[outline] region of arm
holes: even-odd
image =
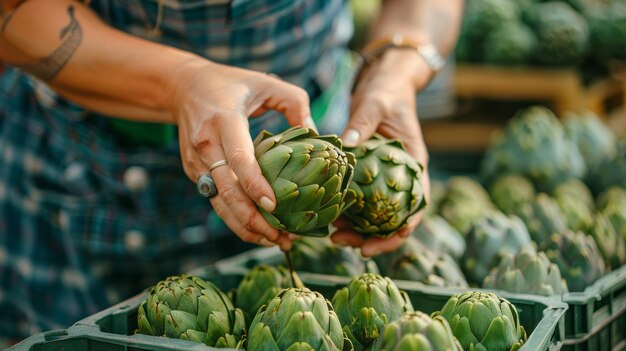
[[[377,63],[364,69],[359,78],[352,99],[350,123],[343,135],[344,144],[352,147],[377,132],[387,137],[401,140],[407,149],[425,168],[423,183],[427,198],[429,193],[429,181],[427,168],[428,156],[417,117],[415,99],[416,93],[424,89],[432,77],[433,73],[424,60],[415,50],[393,48],[386,51]],[[398,33],[419,43],[429,43],[435,45],[443,56],[449,54],[454,47],[459,31],[462,15],[463,0],[386,0],[383,4],[381,14],[373,29],[373,39],[389,38]],[[338,231],[333,236],[333,240],[342,244],[361,247],[363,255],[370,256],[393,250],[399,246],[419,222],[421,214],[417,213],[410,221],[407,227],[388,239],[374,238],[365,240],[350,230],[346,223],[337,222]]]
[[[212,172],[220,194],[211,199],[212,205],[233,231],[247,241],[270,245],[271,240],[288,246],[288,239],[266,222],[256,208],[256,203],[271,212],[275,205],[275,197],[270,185],[266,182],[256,161],[248,129],[248,117],[266,109],[276,109],[283,113],[291,125],[311,125],[307,94],[301,89],[265,74],[218,64],[187,52],[134,37],[110,27],[79,2],[67,0],[47,0],[13,1],[7,0],[0,15],[0,60],[21,68],[45,81],[56,91],[89,109],[113,116],[152,122],[174,123],[178,125],[181,154],[185,173],[194,182],[216,161],[226,159],[229,167],[219,167]]]

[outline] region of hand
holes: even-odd
[[[218,194],[210,200],[215,211],[242,240],[266,246],[279,244],[283,250],[289,249],[291,243],[288,235],[270,226],[257,209],[257,204],[270,213],[274,210],[276,203],[274,192],[264,177],[254,155],[253,143],[249,134],[248,116],[257,116],[270,109],[283,113],[290,125],[314,127],[310,114],[308,95],[304,90],[267,74],[222,65],[198,59],[177,70],[173,78],[172,108],[179,127],[180,150],[185,173],[195,184],[201,174],[209,173],[209,166],[220,160],[228,160],[228,165],[215,168],[211,173],[218,189]]]
[[[386,137],[400,140],[409,153],[413,155],[424,168],[422,183],[425,196],[429,199],[428,155],[416,114],[415,93],[427,84],[430,74],[430,70],[417,53],[411,50],[390,50],[382,57],[381,61],[362,72],[360,80],[353,95],[351,109],[351,118],[347,128],[342,137],[345,146],[355,146],[377,132]],[[366,239],[352,230],[347,220],[341,219],[335,223],[337,230],[331,238],[337,243],[361,248],[362,256],[373,256],[394,250],[399,247],[420,221],[422,213],[418,212],[410,218],[407,226],[388,238],[373,237]]]

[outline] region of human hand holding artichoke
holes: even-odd
[[[356,192],[356,203],[343,213],[349,221],[339,222],[339,231],[332,236],[337,242],[354,246],[361,246],[363,255],[369,256],[396,249],[414,228],[415,221],[420,218],[415,214],[425,206],[425,199],[422,167],[410,153],[406,152],[402,144],[396,140],[389,140],[377,134],[368,140],[349,150],[353,152],[357,160],[353,179],[349,187]]]
[[[277,200],[275,209],[271,212],[259,207],[260,212],[273,227],[281,231],[308,236],[327,236],[329,232],[329,224],[337,218],[345,208],[352,204],[355,192],[347,188],[352,178],[355,162],[354,156],[342,150],[341,140],[334,135],[320,136],[314,130],[306,128],[292,128],[275,136],[268,132],[261,133],[254,141],[255,155],[263,175],[271,185]]]

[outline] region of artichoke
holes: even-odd
[[[588,187],[581,181],[577,179],[570,179],[570,180],[560,184],[554,189],[553,195],[556,199],[561,198],[575,202],[579,202],[590,210],[593,211],[595,207],[594,199],[592,194]]]
[[[467,247],[463,260],[463,271],[470,282],[481,283],[488,274],[491,269],[497,265],[504,254],[510,253],[515,254],[532,242],[525,226],[521,220],[515,216],[507,216],[494,210],[493,212],[481,218],[475,222],[466,239]]]
[[[566,231],[567,225],[560,211],[558,204],[550,197],[546,194],[540,193],[534,201],[523,205],[517,213],[518,217],[524,222],[532,239],[539,245],[546,240],[554,233]]]
[[[626,188],[626,141],[623,141],[618,144],[616,154],[600,163],[595,169],[590,170],[590,180],[592,188],[597,194],[605,191],[612,187],[617,187]]]
[[[454,335],[458,339],[464,350],[489,351],[512,351],[517,350],[523,345],[527,338],[525,330],[520,323],[518,313],[514,305],[504,298],[500,298],[493,293],[471,292],[472,291],[454,295],[449,299],[440,312],[435,312],[434,317],[441,315],[448,321]]]
[[[329,238],[303,238],[293,242],[291,253],[292,262],[295,270],[314,273],[344,276],[352,276],[361,274],[366,272],[377,273],[378,269],[372,260],[365,261],[354,249],[333,244]]]
[[[355,160],[353,154],[343,151],[340,139],[335,136],[320,136],[311,129],[301,128],[292,128],[280,134],[274,135],[264,130],[255,140],[255,155],[262,171],[275,193],[277,202],[275,210],[270,214],[259,207],[259,210],[269,223],[277,229],[306,236],[325,236],[329,234],[329,226],[354,200],[354,192],[348,189],[354,170]]]
[[[587,12],[591,34],[592,50],[591,52],[598,61],[603,62],[610,58],[622,59],[626,58],[626,2],[618,1],[594,1]]]
[[[397,320],[387,325],[383,330],[382,334],[372,346],[371,351],[463,351],[462,347],[454,336],[446,319],[440,316],[431,317],[424,313],[417,311],[405,313]]]
[[[440,205],[440,214],[455,228],[464,236],[475,221],[489,212],[493,207],[487,192],[480,183],[468,177],[462,176],[456,176],[448,179],[446,194]]]
[[[604,258],[607,267],[615,269],[619,267],[626,262],[626,244],[621,234],[622,233],[617,233],[608,216],[601,212],[594,215],[593,222],[589,230],[589,234],[593,237],[600,252]]]
[[[453,259],[458,261],[464,254],[466,246],[465,240],[462,235],[443,218],[437,215],[423,218],[412,234],[421,244],[435,252],[450,255]]]
[[[226,348],[234,348],[240,346],[240,341],[245,331],[245,322],[243,312],[239,309],[235,309],[227,296],[211,283],[196,277],[183,274],[178,276],[171,276],[157,283],[150,291],[147,300],[142,303],[138,310],[138,322],[139,332],[143,334],[183,339],[203,343],[211,347]]]
[[[605,160],[609,159],[616,153],[616,138],[610,129],[601,121],[599,117],[592,112],[577,115],[572,113],[568,114],[563,123],[567,134],[574,142],[577,146],[586,164],[588,169],[593,169],[600,163]]]
[[[543,243],[541,248],[546,254],[549,259],[558,266],[563,277],[566,279],[569,290],[575,292],[583,291],[585,287],[591,284],[603,275],[605,271],[605,264],[601,255],[593,238],[580,232],[565,231],[567,232],[557,233],[550,236],[549,240]]]
[[[597,207],[600,209],[604,209],[607,207],[614,205],[622,206],[626,206],[626,188],[618,187],[611,187],[604,192],[599,195],[597,199]]]
[[[413,311],[413,307],[405,291],[400,291],[396,285],[391,279],[375,274],[366,273],[352,278],[348,285],[335,293],[332,302],[344,330],[354,346],[355,350],[365,350],[374,342],[388,323],[397,319],[405,312]]]
[[[531,182],[526,178],[522,176],[514,174],[508,174],[499,177],[493,182],[489,188],[489,192],[493,202],[500,210],[506,214],[515,214],[524,204],[532,201],[536,195],[535,190]]]
[[[292,287],[292,281],[288,271],[283,267],[274,267],[265,265],[261,265],[253,268],[246,273],[235,292],[233,299],[236,307],[240,308],[244,314],[247,326],[249,326],[257,312],[262,305],[266,304],[272,299],[284,288]]]
[[[414,214],[425,206],[425,200],[421,182],[422,168],[412,156],[405,151],[401,143],[395,140],[388,140],[379,135],[375,135],[352,150],[357,160],[354,177],[350,187],[356,194],[356,203],[345,211],[345,215],[351,222],[355,230],[363,234],[380,236],[385,237],[391,235],[406,225],[410,216]]]
[[[248,350],[305,350],[309,351],[318,350],[329,351],[350,350],[349,341],[344,340],[344,334],[336,314],[331,304],[320,293],[304,288],[291,288],[283,290],[266,305],[261,308],[256,315],[249,329]]]
[[[560,122],[552,112],[544,107],[534,106],[518,112],[510,121],[502,134],[498,136],[490,146],[485,155],[482,166],[482,172],[487,180],[492,180],[505,173],[515,173],[529,178],[540,191],[549,191],[559,184],[571,178],[580,178],[584,173],[585,169],[584,162],[580,153],[567,136]]]
[[[493,269],[483,282],[483,288],[496,289],[500,289],[516,293],[533,294],[547,296],[561,294],[568,292],[566,280],[562,279],[560,271],[558,267],[548,259],[544,252],[537,252],[534,248],[529,246],[523,249],[516,255],[510,254],[506,254],[502,259],[497,267]]]
[[[500,65],[518,65],[528,63],[533,57],[535,49],[537,45],[537,40],[532,30],[522,23],[518,21],[511,21],[502,24],[486,36],[485,41],[485,62]]]
[[[573,231],[586,230],[591,224],[593,220],[593,210],[595,207],[593,196],[587,186],[579,180],[575,179],[570,180],[561,184],[556,187],[553,194],[563,216],[568,228]]]
[[[588,46],[589,30],[585,19],[567,4],[560,1],[551,1],[535,5],[531,10],[532,14],[528,16],[531,20],[530,27],[534,29],[538,40],[538,44],[536,54],[536,59],[538,62],[550,65],[569,65],[578,64],[584,57]]]
[[[457,264],[451,257],[446,254],[438,254],[424,247],[414,237],[408,237],[401,247],[392,252],[379,255],[374,258],[379,265],[382,273],[390,278],[420,282],[426,285],[445,287],[467,287],[468,285],[463,274]]]

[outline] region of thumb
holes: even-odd
[[[352,115],[346,128],[341,137],[344,147],[356,147],[361,142],[370,138],[375,133],[382,112],[370,104],[364,103],[359,106]]]

